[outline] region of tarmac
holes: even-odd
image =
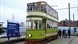
[[[25,41],[25,36],[21,36],[20,38],[15,37],[11,37],[9,41],[8,38],[0,38],[0,44],[3,44],[8,43],[6,44],[10,43],[14,43],[18,42]]]
[[[54,40],[47,43],[45,44],[78,44],[78,36],[72,36],[69,38],[58,38]],[[7,37],[6,39],[0,39],[0,42],[5,41],[3,42],[8,41]],[[24,41],[15,43],[13,44],[24,44]],[[17,38],[12,38],[9,40],[13,40],[17,39]],[[24,36],[20,37],[22,38],[26,37]],[[19,39],[20,38],[18,38],[18,39]]]
[[[47,43],[45,44],[78,44],[78,36],[71,36],[71,38],[59,38],[54,40]],[[15,43],[16,44],[24,44],[24,40],[23,42]]]

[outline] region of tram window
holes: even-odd
[[[39,25],[39,29],[42,29],[42,22],[40,22]]]
[[[36,25],[36,30],[37,28],[37,23],[35,23]]]
[[[41,11],[45,12],[46,14],[46,10],[45,5],[41,5]]]
[[[29,3],[28,5],[27,3],[27,8],[28,6],[27,10],[29,11],[33,11],[34,9],[35,3]]]
[[[31,22],[28,23],[30,24],[28,24],[30,29],[31,29]]]
[[[36,20],[35,23],[35,29],[37,29],[37,25],[38,25]]]
[[[50,26],[49,27],[50,29]]]
[[[49,24],[47,24],[47,28],[49,28]]]
[[[32,10],[32,7],[30,5],[27,9],[28,11]]]

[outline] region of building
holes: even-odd
[[[69,25],[69,20],[65,19],[65,20],[60,21],[58,25],[59,26],[63,26],[68,27]],[[71,21],[71,27],[78,27],[78,21]]]
[[[78,27],[78,21],[73,21],[71,26],[74,27]]]

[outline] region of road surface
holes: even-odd
[[[78,36],[74,37],[76,36],[71,36],[71,38],[59,38],[50,42],[46,43],[47,44],[78,44]],[[15,43],[16,44],[24,44],[24,40],[23,42]]]

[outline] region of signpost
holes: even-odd
[[[74,28],[74,33],[76,37],[76,28]]]
[[[7,36],[9,41],[10,37],[17,37],[17,39],[20,35],[19,30],[19,23],[9,22],[7,20]]]
[[[76,32],[76,28],[74,28],[74,32]]]

